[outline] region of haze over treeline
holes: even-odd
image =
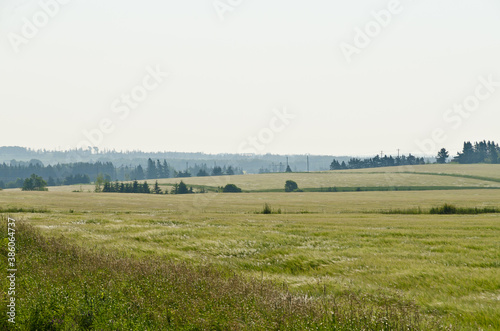
[[[12,160],[26,162],[33,160],[39,160],[46,166],[61,163],[92,162],[111,162],[116,166],[140,166],[147,167],[147,159],[160,160],[166,159],[173,168],[180,170],[184,170],[195,165],[205,164],[210,167],[217,166],[231,166],[240,168],[250,173],[267,172],[281,172],[285,170],[287,159],[293,171],[307,171],[309,159],[309,171],[329,170],[333,155],[280,155],[272,154],[258,155],[226,154],[189,153],[181,152],[155,152],[100,150],[73,150],[57,151],[44,149],[40,150],[17,147],[0,147],[0,163],[10,164]],[[339,156],[335,159],[347,162],[352,156]]]

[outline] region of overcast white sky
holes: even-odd
[[[30,1],[0,0],[0,145],[15,145],[39,148],[74,148],[89,141],[84,132],[90,132],[98,148],[224,153],[248,152],[294,154],[373,155],[382,151],[388,154],[434,152],[434,148],[447,147],[454,155],[464,140],[500,139],[500,85],[483,86],[478,77],[500,83],[500,0],[401,0],[387,25],[378,31],[373,13],[388,9],[390,1],[366,0],[349,1],[325,0],[219,0],[142,0],[65,0],[66,4],[54,7],[55,0]],[[340,45],[354,45],[357,29],[373,28],[369,45],[352,56],[349,64]],[[140,93],[144,78],[152,89],[136,107],[118,105],[123,94]],[[170,74],[159,86],[150,78],[147,68],[158,68]],[[273,111],[285,109],[296,117],[283,126]],[[471,111],[446,112],[466,100]],[[442,131],[435,146],[429,140],[436,129]],[[95,131],[105,119],[112,130]],[[213,3],[222,8],[232,8],[220,16]]]

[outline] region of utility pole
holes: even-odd
[[[398,159],[400,156],[400,149],[397,149],[398,153]]]

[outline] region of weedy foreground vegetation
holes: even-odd
[[[270,281],[248,279],[214,266],[167,262],[156,259],[138,260],[100,251],[88,250],[71,245],[62,239],[46,238],[31,226],[20,223],[18,239],[19,257],[24,269],[19,279],[17,328],[10,325],[5,318],[0,321],[1,329],[56,330],[100,329],[127,330],[222,330],[226,329],[291,330],[350,330],[355,329],[386,330],[390,329],[417,330],[424,327],[439,326],[434,320],[422,316],[417,306],[409,301],[386,297],[372,297],[351,292],[333,296],[327,295],[314,297],[294,294]],[[3,299],[1,312],[6,313],[6,303]],[[7,250],[2,246],[1,252],[6,254]]]
[[[17,329],[62,330],[86,329],[137,330],[177,329],[202,330],[425,330],[431,329],[500,330],[500,253],[498,242],[500,235],[500,191],[493,189],[386,192],[278,193],[267,192],[231,194],[155,195],[74,193],[70,191],[24,192],[7,190],[0,192],[0,203],[5,213],[18,219],[19,299]],[[6,269],[6,245],[1,245],[1,268]],[[476,166],[482,177],[494,178],[494,174]],[[5,241],[7,231],[2,220],[1,238]],[[448,175],[422,175],[434,178],[456,178]],[[275,174],[284,184],[289,174]],[[2,315],[5,310],[6,294],[2,292]],[[248,189],[242,181],[238,186]],[[256,175],[252,182],[261,181]]]

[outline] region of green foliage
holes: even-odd
[[[265,203],[262,210],[257,212],[257,214],[280,214],[282,213],[281,208],[280,208],[276,210],[272,209],[271,205],[270,205],[267,203]]]
[[[367,213],[373,213],[394,214],[416,215],[425,214],[434,214],[449,215],[453,214],[470,215],[484,214],[495,213],[500,213],[500,209],[492,207],[486,207],[480,208],[476,207],[472,208],[468,207],[457,207],[451,204],[446,203],[441,206],[432,208],[425,210],[420,207],[416,208],[398,209],[392,209],[385,211],[372,211]]]
[[[293,192],[298,190],[298,185],[295,181],[291,180],[287,180],[285,184],[285,192]]]
[[[158,181],[155,181],[155,184],[153,189],[153,193],[156,194],[162,194],[162,191],[160,187],[159,186]]]
[[[223,330],[242,329],[283,330],[351,330],[355,329],[384,330],[394,329],[415,330],[440,328],[438,323],[421,315],[418,306],[404,299],[382,298],[349,292],[333,295],[323,286],[318,286],[321,294],[316,297],[291,293],[284,289],[284,284],[276,284],[262,279],[247,279],[228,270],[203,265],[195,266],[184,263],[173,263],[154,259],[136,260],[104,252],[87,250],[76,247],[61,239],[46,238],[30,226],[19,224],[17,238],[17,243],[20,250],[18,258],[27,272],[18,273],[17,306],[16,326],[9,325],[5,318],[0,319],[0,329],[39,330]],[[287,262],[290,270],[302,271],[312,267],[303,257]],[[0,239],[5,242],[7,230],[2,219]],[[7,252],[6,245],[1,245],[0,254],[5,256]],[[5,317],[6,305],[1,304],[0,313]],[[5,276],[0,282],[6,287]]]
[[[23,184],[22,190],[25,191],[47,191],[47,183],[42,177],[35,175],[37,174],[32,174],[31,177],[26,179]]]
[[[498,144],[493,141],[484,141],[476,142],[473,144],[470,142],[464,142],[463,148],[462,152],[457,155],[453,160],[461,164],[484,163],[488,163],[495,164],[499,163],[500,147]]]
[[[435,207],[430,209],[429,213],[432,214],[445,214],[443,215],[452,214],[473,215],[477,214],[500,213],[500,209],[491,207],[476,208],[478,207],[471,208],[457,207],[450,204],[446,203],[439,207]]]
[[[192,187],[191,189],[188,189],[187,185],[182,181],[178,184],[174,184],[174,185],[171,191],[171,194],[186,194],[193,193]]]
[[[422,165],[426,163],[423,157],[419,158],[409,154],[408,156],[404,155],[395,157],[389,156],[386,155],[382,157],[378,155],[372,158],[367,159],[351,158],[347,164],[343,161],[342,164],[338,161],[334,159],[330,165],[330,170],[362,169],[365,168],[389,167],[409,165]]]
[[[47,213],[51,212],[50,210],[43,208],[20,208],[16,207],[4,208],[0,207],[0,213]]]
[[[444,148],[442,148],[438,153],[436,160],[438,164],[442,164],[446,163],[446,161],[449,156],[449,155],[448,151]]]
[[[212,176],[219,176],[223,175],[223,171],[221,167],[219,166],[215,166],[212,171]]]
[[[240,188],[233,184],[227,184],[223,189],[223,193],[240,193],[242,192],[241,188]]]
[[[102,187],[105,182],[102,174],[99,174],[96,179],[95,183],[95,187],[94,192],[97,193],[103,192],[102,191]]]
[[[264,214],[270,214],[272,213],[272,209],[270,205],[267,203],[265,203],[261,213]]]
[[[209,173],[204,169],[200,169],[197,174],[197,177],[204,177],[209,176]]]

